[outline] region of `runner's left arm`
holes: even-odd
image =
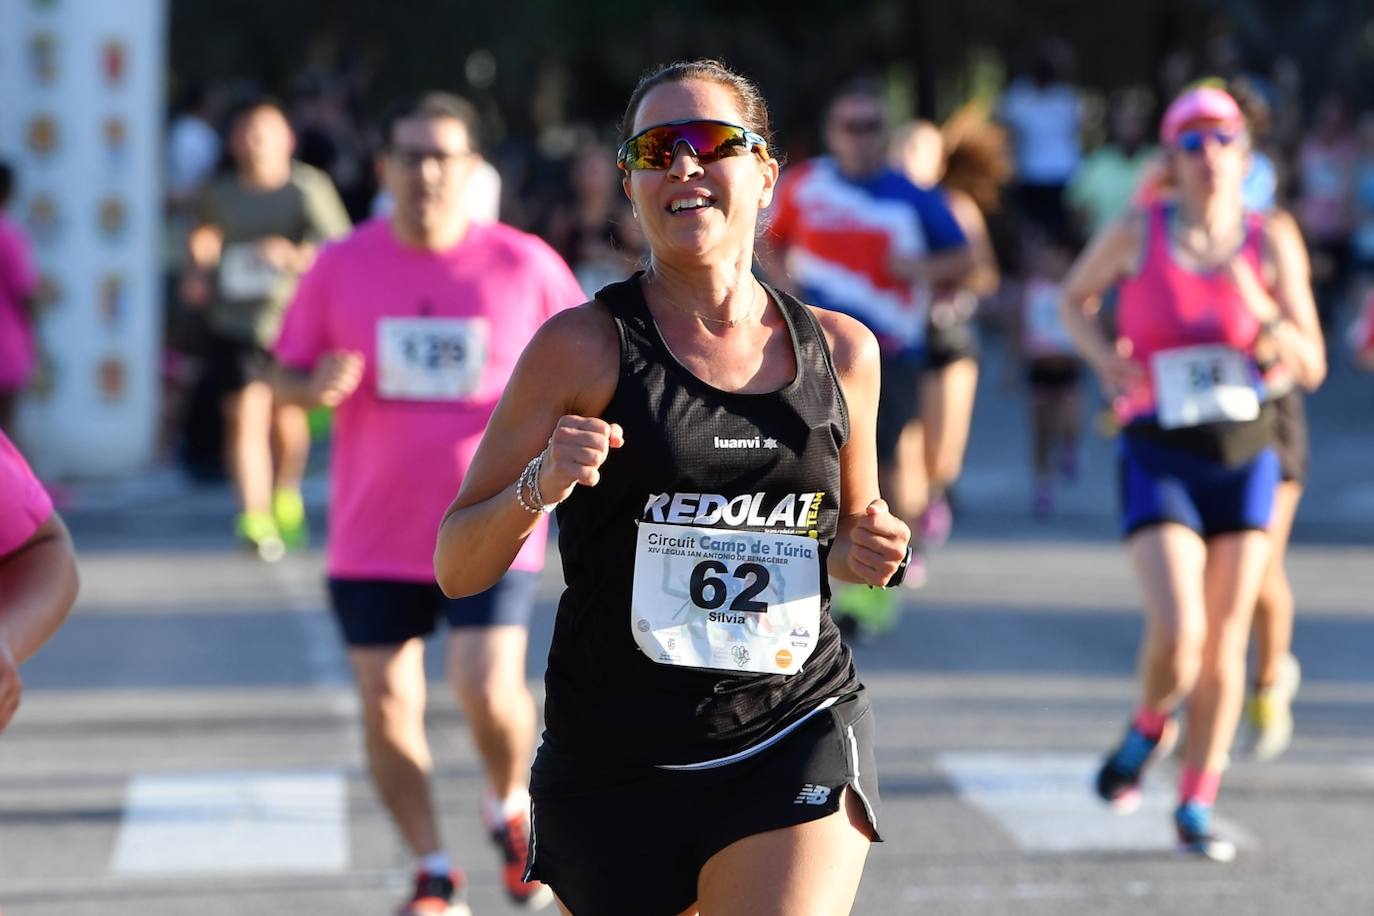
[[[879,494],[876,449],[876,425],[879,383],[878,345],[873,333],[849,316],[817,309],[816,313],[829,342],[837,374],[849,413],[849,435],[840,452],[841,485],[839,499],[840,521],[828,558],[827,569],[833,579],[882,587],[894,575],[905,556],[911,535],[907,524],[890,513]]]
[[[1312,291],[1307,249],[1295,220],[1287,212],[1277,211],[1265,223],[1265,242],[1275,270],[1274,297],[1270,296],[1248,263],[1238,258],[1230,262],[1233,276],[1247,305],[1267,325],[1264,335],[1300,386],[1310,391],[1318,387],[1325,378],[1327,368],[1323,335]]]

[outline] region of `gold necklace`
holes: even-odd
[[[675,310],[703,321],[722,325],[733,328],[755,317],[754,313],[758,298],[758,291],[751,278],[751,286],[753,293],[753,301],[747,314],[739,318],[733,319],[722,319],[693,310],[680,305],[659,288],[659,295]]]

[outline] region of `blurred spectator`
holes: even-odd
[[[1065,188],[1079,166],[1080,152],[1079,133],[1081,117],[1080,101],[1076,89],[1068,83],[1066,73],[1071,62],[1070,52],[1063,42],[1048,42],[1041,48],[1030,76],[1019,77],[1008,88],[1001,99],[999,117],[1011,130],[1015,153],[1016,170],[1014,194],[1020,216],[1062,234],[1067,228],[1068,222],[1064,199]]]
[[[1374,285],[1374,110],[1362,112],[1358,122],[1357,135],[1358,151],[1354,175],[1352,255],[1356,288],[1356,301],[1364,302]]]
[[[1126,212],[1144,171],[1156,153],[1155,147],[1148,142],[1152,102],[1146,90],[1135,88],[1114,94],[1108,105],[1108,137],[1105,143],[1085,157],[1067,190],[1067,199],[1087,236],[1095,235],[1107,224]]]
[[[8,210],[15,186],[14,173],[8,163],[0,162],[0,431],[12,432],[14,412],[19,394],[29,381],[34,369],[36,359],[32,327],[34,299],[38,283],[38,277],[25,234],[16,221],[9,217]]]
[[[1038,520],[1047,520],[1055,514],[1055,476],[1075,480],[1079,470],[1079,433],[1082,410],[1081,389],[1082,366],[1059,310],[1064,280],[1080,247],[1077,237],[1056,237],[1038,230],[1027,235],[1027,280],[1023,287],[1021,307],[1012,313],[1014,333],[1008,338],[1011,361],[1023,370],[1030,389],[1031,467],[1034,483],[1030,513]]]
[[[610,283],[622,280],[636,269],[642,253],[642,238],[622,189],[612,149],[603,144],[588,142],[577,149],[572,158],[569,178],[571,198],[556,209],[550,218],[547,239],[573,270],[583,290],[590,295]]]
[[[1313,282],[1323,326],[1329,326],[1343,292],[1348,273],[1358,146],[1351,127],[1348,105],[1339,93],[1330,92],[1320,102],[1314,124],[1299,148],[1296,165],[1298,188],[1297,215],[1311,252]]]
[[[305,414],[299,407],[275,405],[267,377],[272,362],[268,350],[276,341],[284,310],[300,275],[310,267],[320,243],[346,233],[351,225],[328,175],[292,159],[294,137],[281,107],[270,99],[258,98],[239,105],[230,120],[227,144],[235,170],[212,183],[199,200],[197,225],[188,238],[189,268],[183,282],[183,299],[207,308],[210,333],[207,370],[222,398],[229,459],[242,510],[235,524],[237,533],[267,561],[279,559],[285,547],[305,539],[305,518],[299,490],[310,443]]]
[[[1280,187],[1286,183],[1281,167],[1284,157],[1272,144],[1271,132],[1272,120],[1270,103],[1258,84],[1247,77],[1240,77],[1230,81],[1225,87],[1237,102],[1244,114],[1250,141],[1250,163],[1242,185],[1242,201],[1246,209],[1253,212],[1268,213],[1279,207]]]
[[[293,99],[291,121],[296,130],[297,140],[295,159],[328,174],[338,191],[352,220],[357,221],[367,217],[378,187],[365,132],[354,115],[349,86],[342,75],[326,73],[312,75],[303,80],[303,86]]]
[[[183,204],[193,199],[213,174],[221,158],[221,140],[213,124],[217,115],[216,94],[203,85],[197,84],[187,90],[168,128],[165,173],[165,187],[169,200],[174,204]]]
[[[159,453],[168,457],[179,451],[192,472],[218,477],[222,467],[222,437],[219,430],[219,410],[209,389],[202,384],[198,355],[204,348],[204,316],[187,308],[181,300],[178,282],[183,265],[186,237],[193,225],[195,202],[223,159],[222,142],[216,125],[223,114],[224,87],[197,83],[187,88],[170,116],[164,153],[164,184],[165,220],[163,226],[162,275],[164,290],[161,423]]]
[[[1368,371],[1374,371],[1374,290],[1370,290],[1363,299],[1360,313],[1349,334],[1349,342],[1354,352],[1357,366]]]

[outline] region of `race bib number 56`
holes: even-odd
[[[818,542],[810,537],[641,522],[637,540],[630,624],[635,641],[643,652],[659,664],[765,674],[791,674],[798,671],[814,649],[819,628],[821,574]]]
[[[471,396],[477,391],[487,356],[487,322],[481,318],[445,318],[414,317],[381,319],[378,324],[378,393],[382,398],[406,400],[460,400]]]
[[[1256,419],[1260,412],[1259,396],[1248,359],[1239,351],[1223,345],[1205,345],[1168,350],[1153,354],[1152,363],[1159,423],[1163,428],[1174,429],[1221,421],[1247,421]]]

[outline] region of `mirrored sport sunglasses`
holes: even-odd
[[[1207,140],[1211,139],[1223,147],[1229,146],[1241,137],[1241,132],[1237,130],[1214,129],[1190,130],[1181,132],[1176,136],[1175,147],[1180,151],[1191,154],[1199,154],[1204,150]]]
[[[757,150],[764,159],[768,159],[767,142],[763,137],[743,127],[726,122],[707,120],[685,120],[664,123],[648,128],[624,142],[618,151],[617,164],[626,172],[645,169],[665,170],[671,167],[678,144],[686,143],[691,154],[702,164],[711,163],[723,158],[741,155]]]

